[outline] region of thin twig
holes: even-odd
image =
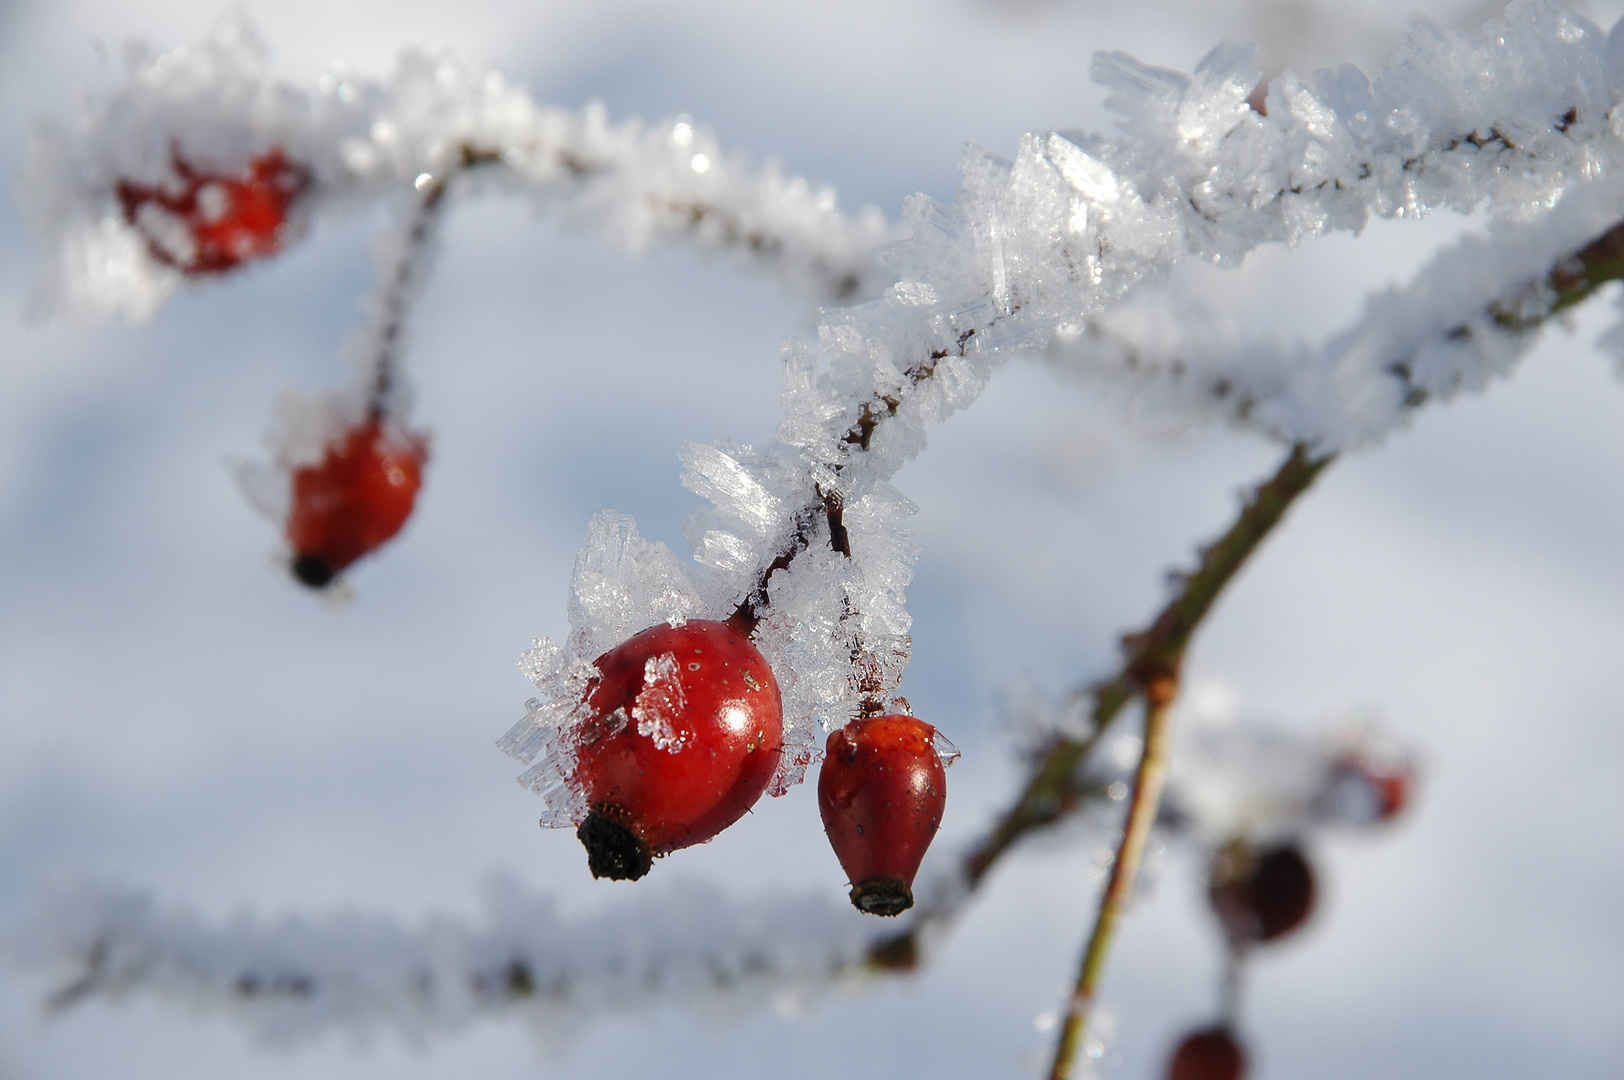
[[[754,589],[740,602],[728,621],[746,635],[752,634],[760,620],[760,610],[766,605],[771,578],[780,570],[787,569],[800,554],[808,549],[821,517],[829,527],[831,548],[851,557],[849,537],[843,523],[843,501],[838,492],[826,490],[820,484],[813,500],[801,508],[794,519],[794,530],[776,558],[763,570]],[[895,416],[903,398],[898,395],[877,393],[861,406],[858,419],[841,438],[846,457],[829,463],[830,470],[837,476],[842,472],[850,455],[869,451],[874,430],[886,417]],[[904,395],[925,380],[934,377],[938,362],[950,355],[946,349],[932,350],[927,359],[911,365],[904,373],[906,383],[898,393]],[[959,333],[956,343],[956,355],[963,357],[976,330],[972,328]]]
[[[1069,1080],[1074,1074],[1077,1051],[1080,1047],[1118,919],[1132,892],[1149,834],[1158,812],[1167,769],[1171,730],[1170,711],[1179,686],[1175,675],[1167,674],[1155,678],[1143,691],[1146,703],[1144,742],[1122,838],[1079,971],[1060,1036],[1049,1080]]]
[[[1082,738],[1056,737],[1035,759],[1027,786],[990,832],[967,855],[961,872],[972,891],[1000,858],[1025,834],[1051,824],[1067,810],[1073,792],[1076,772],[1130,698],[1156,679],[1176,675],[1189,640],[1225,587],[1282,518],[1292,503],[1310,486],[1335,455],[1315,455],[1304,445],[1295,446],[1275,473],[1251,492],[1235,522],[1216,542],[1201,551],[1197,569],[1182,578],[1181,588],[1144,631],[1124,637],[1124,661],[1116,674],[1088,690],[1094,701],[1091,731]],[[897,967],[897,957],[917,957],[918,934],[928,925],[950,916],[951,910],[927,909],[903,933],[878,941],[870,953],[870,964],[882,968]]]
[[[1246,944],[1231,939],[1225,951],[1225,960],[1221,978],[1219,1000],[1219,1019],[1225,1027],[1233,1027],[1238,1019],[1244,988],[1247,953]]]

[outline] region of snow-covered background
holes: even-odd
[[[779,417],[779,338],[811,327],[811,309],[735,268],[671,249],[640,260],[536,218],[516,199],[456,206],[407,354],[436,451],[418,513],[398,542],[353,574],[356,601],[334,611],[269,564],[278,539],[233,488],[224,459],[255,454],[279,390],[341,382],[340,349],[375,273],[368,253],[381,214],[325,228],[276,261],[181,295],[143,327],[24,327],[17,318],[42,255],[12,205],[0,212],[0,932],[19,926],[45,884],[66,875],[125,883],[217,918],[359,908],[413,922],[436,911],[476,917],[488,880],[502,874],[576,915],[697,880],[738,900],[821,890],[839,904],[843,882],[805,786],[634,886],[591,882],[573,836],[535,828],[536,805],[492,746],[531,690],[514,663],[534,636],[562,636],[569,567],[594,509],[614,506],[678,551],[692,498],[676,482],[683,439],[766,440]],[[1329,897],[1309,933],[1259,959],[1245,1021],[1260,1077],[1615,1076],[1624,1065],[1624,827],[1624,677],[1624,390],[1591,342],[1611,316],[1604,298],[1547,338],[1511,383],[1421,415],[1413,429],[1335,466],[1248,570],[1195,645],[1191,688],[1239,700],[1242,713],[1306,727],[1369,709],[1423,750],[1421,797],[1397,828],[1320,848]],[[734,147],[835,185],[848,209],[874,203],[893,219],[910,191],[951,198],[965,140],[1009,156],[1023,130],[1108,124],[1087,64],[1098,47],[1187,71],[1222,36],[1262,38],[1264,65],[1377,64],[1397,48],[1405,10],[1376,3],[1353,15],[1297,4],[1139,6],[955,0],[939,4],[707,5],[250,5],[281,73],[312,81],[335,59],[382,74],[402,45],[441,46],[500,68],[544,103],[606,102],[613,116],[694,114]],[[902,691],[961,746],[943,840],[975,835],[1019,775],[997,724],[997,693],[1018,677],[1057,693],[1110,667],[1116,634],[1141,622],[1163,595],[1163,574],[1229,519],[1237,488],[1271,469],[1279,451],[1251,436],[1147,427],[1032,360],[1016,360],[899,475],[923,554],[910,594],[915,654]],[[662,1008],[585,1027],[569,1045],[537,1044],[521,1023],[490,1022],[416,1048],[335,1038],[285,1051],[257,1048],[229,1021],[138,999],[42,1019],[38,973],[0,966],[0,1076],[629,1076],[1020,1075],[1049,1052],[1041,1017],[1058,1003],[1094,905],[1090,847],[1047,842],[1011,859],[920,978],[788,1007],[695,1016]],[[51,4],[0,8],[0,172],[14,178],[35,116],[71,117],[74,86],[114,86],[122,40],[139,35],[161,48],[196,41],[220,12],[213,4]],[[1104,993],[1118,1017],[1113,1075],[1155,1077],[1171,1040],[1212,1009],[1218,949],[1193,866],[1176,855],[1151,903],[1129,918]],[[1470,222],[1442,217],[1256,253],[1241,272],[1183,271],[1257,326],[1322,338],[1354,318],[1366,289],[1400,280]],[[1489,12],[1443,6],[1433,13],[1471,26]]]

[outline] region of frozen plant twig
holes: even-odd
[[[1252,493],[1232,527],[1202,554],[1196,570],[1180,577],[1180,589],[1146,630],[1124,636],[1124,661],[1114,676],[1075,695],[1092,700],[1089,733],[1080,737],[1057,736],[1035,757],[1025,788],[993,828],[964,858],[957,887],[944,890],[949,904],[922,908],[910,929],[877,947],[873,960],[880,966],[893,966],[899,958],[917,957],[920,932],[949,917],[971,895],[991,868],[1026,834],[1050,825],[1070,810],[1076,774],[1122,708],[1142,689],[1149,674],[1177,668],[1189,640],[1235,573],[1336,455],[1318,454],[1299,444],[1275,473]],[[1618,222],[1582,246],[1557,257],[1549,269],[1483,303],[1478,313],[1463,319],[1457,314],[1436,321],[1442,328],[1409,338],[1409,351],[1385,354],[1394,368],[1412,373],[1421,367],[1416,358],[1436,342],[1460,341],[1488,331],[1502,337],[1501,348],[1521,353],[1547,321],[1590,297],[1611,281],[1624,280],[1624,222]],[[1428,393],[1411,391],[1408,409],[1416,409],[1430,398]]]
[[[1135,391],[1141,409],[1182,420],[1217,419],[1282,439],[1302,439],[1322,448],[1373,442],[1409,420],[1423,403],[1445,401],[1508,374],[1537,339],[1532,331],[1619,276],[1624,242],[1616,224],[1624,213],[1624,185],[1606,180],[1573,186],[1554,210],[1533,223],[1494,223],[1485,237],[1468,237],[1433,256],[1409,285],[1373,294],[1354,324],[1314,349],[1240,337],[1227,314],[1161,287],[1144,290],[1115,310],[1052,342],[1051,355],[1065,369],[1089,380],[1123,383]]]
[[[145,893],[91,885],[63,888],[42,900],[27,931],[16,939],[28,960],[71,975],[46,1004],[57,1012],[96,998],[116,1000],[136,992],[231,1016],[264,1042],[283,1045],[315,1039],[337,1028],[356,1034],[394,1033],[410,1046],[497,1015],[523,1019],[552,1042],[566,1042],[587,1023],[613,1013],[636,1014],[659,1002],[708,1013],[790,1005],[855,973],[868,935],[861,915],[817,897],[778,897],[737,904],[706,886],[682,883],[584,917],[563,918],[549,899],[525,894],[509,882],[489,890],[484,918],[474,924],[439,915],[412,927],[390,917],[354,912],[266,921],[243,918],[211,925],[185,909],[161,907]]]
[[[55,125],[41,123],[31,145],[21,198],[50,252],[30,309],[37,316],[146,318],[174,292],[185,275],[153,256],[135,221],[127,219],[116,197],[122,183],[162,190],[175,186],[177,159],[228,171],[259,155],[282,153],[305,180],[295,206],[299,222],[409,190],[419,175],[442,176],[470,153],[505,165],[489,182],[556,210],[568,221],[600,229],[621,246],[639,252],[660,241],[679,240],[766,272],[794,292],[826,301],[860,296],[873,273],[875,247],[896,237],[877,209],[846,217],[831,191],[785,175],[773,161],[758,167],[723,151],[713,133],[684,117],[648,128],[636,120],[612,124],[600,105],[577,111],[542,106],[497,72],[465,65],[450,56],[407,51],[387,80],[368,79],[336,66],[310,88],[279,79],[269,69],[266,48],[242,15],[225,17],[201,43],[158,55],[132,46],[126,84],[84,112],[78,144]]]

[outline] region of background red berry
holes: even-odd
[[[778,765],[782,744],[782,700],[770,666],[746,636],[722,622],[694,620],[679,626],[661,624],[634,636],[595,661],[599,674],[588,693],[593,715],[578,752],[574,776],[585,794],[591,812],[578,831],[595,877],[636,880],[648,871],[653,857],[707,841],[744,815],[757,802]]]
[[[913,905],[911,886],[921,861],[939,826],[945,808],[946,788],[945,771],[935,747],[935,728],[911,716],[890,715],[857,719],[830,736],[818,783],[819,808],[829,840],[852,885],[851,900],[860,910],[877,915],[896,915]]]
[[[1313,870],[1294,842],[1258,850],[1239,840],[1226,846],[1213,862],[1209,899],[1232,942],[1239,945],[1274,941],[1300,927],[1312,912],[1317,893]]]
[[[285,531],[294,552],[292,570],[299,580],[316,589],[326,586],[335,575],[394,536],[409,518],[421,481],[427,449],[423,440],[402,433],[375,419],[353,429],[328,446],[322,462],[294,471],[292,504]]]
[[[179,183],[151,186],[121,180],[115,189],[127,222],[143,234],[151,254],[161,262],[193,275],[226,272],[251,259],[276,253],[286,239],[289,209],[310,184],[310,171],[289,161],[279,147],[252,159],[242,174],[224,175],[202,171],[181,155],[177,148],[172,151],[172,166]]]
[[[1246,1070],[1246,1059],[1243,1047],[1226,1026],[1219,1026],[1189,1033],[1178,1045],[1169,1065],[1168,1080],[1241,1080]]]

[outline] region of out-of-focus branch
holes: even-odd
[[[1050,1080],[1070,1080],[1074,1074],[1076,1055],[1087,1028],[1087,1023],[1119,916],[1131,896],[1148,837],[1158,812],[1167,770],[1171,735],[1170,710],[1178,689],[1178,678],[1171,673],[1158,676],[1143,689],[1146,706],[1144,741],[1122,839],[1080,967],[1074,990],[1068,1006],[1050,1073]]]
[[[1508,330],[1523,333],[1537,329],[1549,318],[1577,305],[1590,297],[1602,286],[1612,281],[1624,279],[1624,222],[1620,222],[1587,245],[1556,264],[1549,273],[1511,300],[1498,301],[1490,307],[1489,314],[1498,325]]]

